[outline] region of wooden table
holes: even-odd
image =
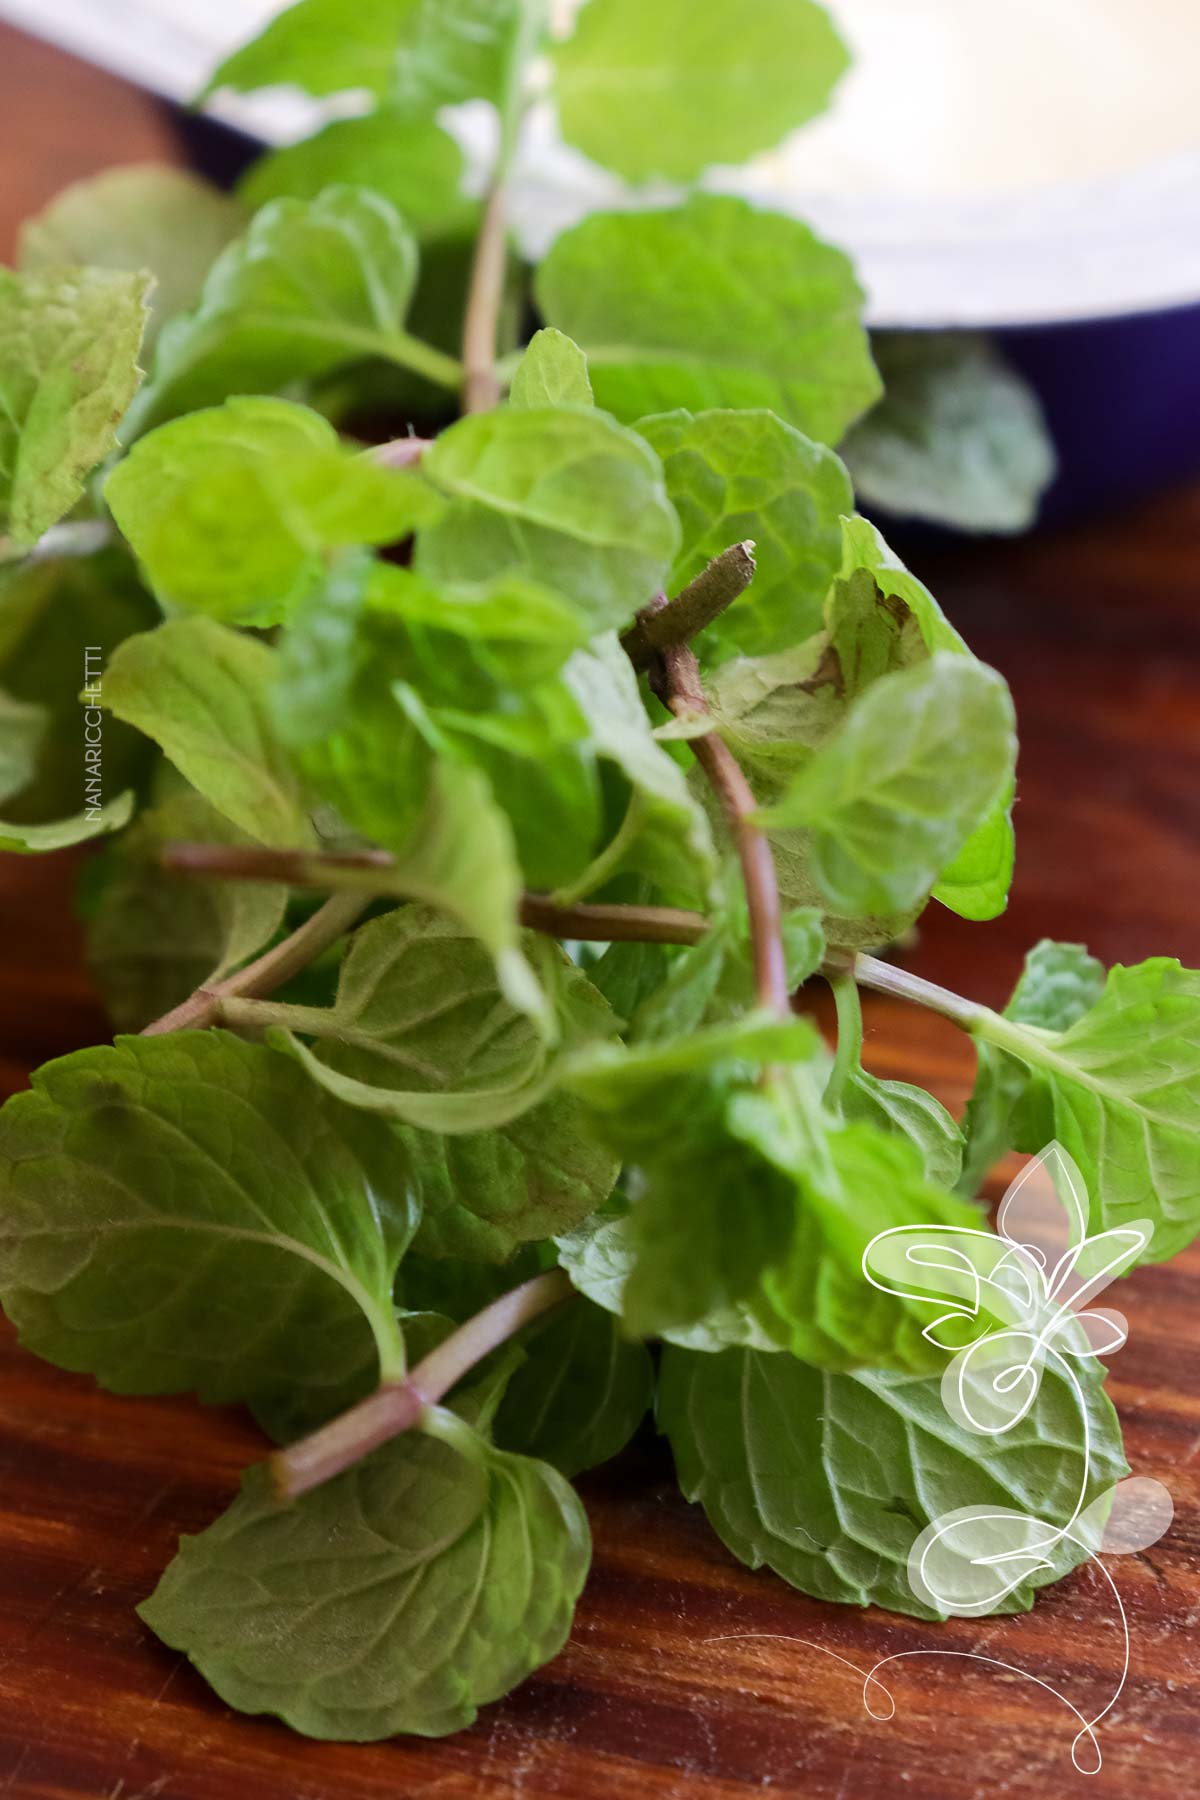
[[[595,1535],[595,1565],[566,1651],[459,1737],[355,1747],[306,1743],[275,1722],[234,1716],[133,1614],[185,1532],[200,1530],[224,1505],[262,1443],[245,1417],[176,1401],[116,1399],[0,1344],[0,1797],[162,1800],[492,1800],[738,1800],[761,1791],[821,1800],[907,1795],[936,1800],[1195,1794],[1200,1701],[1198,1512],[1200,1461],[1200,1250],[1124,1284],[1131,1336],[1110,1380],[1134,1470],[1166,1480],[1176,1498],[1176,1526],[1151,1552],[1113,1563],[1130,1618],[1133,1669],[1102,1735],[1104,1771],[1087,1782],[1071,1768],[1072,1715],[1039,1686],[977,1663],[917,1656],[893,1667],[894,1719],[880,1723],[864,1715],[859,1677],[821,1648],[863,1669],[896,1650],[978,1650],[1031,1671],[1090,1714],[1110,1695],[1121,1660],[1114,1608],[1096,1571],[1080,1570],[1019,1619],[933,1627],[889,1615],[822,1606],[736,1564],[674,1488],[667,1453],[641,1448],[581,1483]],[[1110,962],[1166,951],[1200,963],[1200,487],[1103,522],[1025,543],[940,552],[920,567],[960,628],[1011,681],[1022,725],[1018,879],[1007,916],[989,926],[969,926],[934,907],[913,959],[919,971],[992,1003],[1006,998],[1026,947],[1043,934],[1083,940]],[[112,81],[0,29],[0,85],[7,138],[0,232],[66,180],[105,163],[172,153],[154,105]],[[12,1089],[32,1064],[105,1035],[79,961],[61,862],[5,858],[0,889],[0,1078]],[[953,1027],[883,1002],[869,1006],[868,1060],[882,1073],[908,1073],[958,1103],[970,1078],[969,1053]]]

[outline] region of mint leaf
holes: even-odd
[[[587,720],[592,748],[597,756],[616,767],[629,784],[629,795],[618,831],[584,872],[559,890],[562,898],[579,898],[624,870],[641,874],[668,890],[703,897],[715,871],[715,855],[705,813],[692,794],[683,771],[653,737],[632,667],[614,635],[606,633],[572,658],[565,669],[565,680]]]
[[[1076,1022],[1102,995],[1106,970],[1083,946],[1043,939],[1027,953],[1022,975],[1004,1012],[1004,1017],[1048,1031],[1063,1031]],[[977,1074],[963,1121],[966,1144],[965,1161],[959,1185],[967,1194],[975,1194],[992,1167],[1010,1146],[1012,1115],[1028,1084],[1028,1074],[1022,1063],[984,1041],[977,1041]]]
[[[1200,975],[1167,958],[1154,958],[1133,967],[1112,967],[1100,998],[1062,1033],[984,1013],[976,1029],[983,1040],[1023,1062],[1033,1077],[1016,1117],[1016,1148],[1039,1151],[1053,1138],[1076,1160],[1089,1195],[1093,1231],[1150,1219],[1155,1231],[1141,1261],[1163,1261],[1190,1242],[1200,1228],[1200,1105],[1194,1079],[1200,1055]]]
[[[496,1415],[495,1435],[503,1447],[539,1457],[569,1477],[611,1459],[626,1445],[653,1403],[654,1371],[646,1346],[623,1339],[611,1315],[580,1295],[522,1341],[526,1357],[509,1382]]]
[[[589,1563],[590,1539],[583,1507],[563,1478],[546,1464],[486,1446],[466,1425],[443,1413],[455,1428],[449,1443],[412,1431],[286,1509],[273,1500],[262,1469],[250,1470],[233,1505],[205,1533],[185,1539],[155,1592],[138,1612],[170,1647],[184,1651],[225,1701],[246,1713],[274,1713],[307,1736],[362,1742],[407,1732],[440,1737],[470,1725],[480,1706],[498,1698],[562,1648]]]
[[[733,1019],[754,1007],[754,979],[745,905],[716,919],[700,943],[676,953],[651,991],[639,1003],[630,1022],[630,1039],[662,1041],[686,1036],[704,1025]],[[801,909],[784,915],[781,925],[789,992],[798,988],[820,967],[825,949],[820,913],[815,909]]]
[[[713,163],[738,164],[778,143],[786,134],[822,111],[850,59],[824,9],[808,0],[742,0],[734,29],[720,8],[698,9],[687,0],[661,0],[651,9],[634,0],[590,0],[578,18],[573,35],[554,49],[555,87],[563,136],[575,148],[634,183],[660,177],[688,183]]]
[[[879,396],[880,387],[859,317],[862,297],[847,259],[790,217],[758,211],[740,199],[699,194],[672,210],[593,215],[557,239],[538,270],[534,289],[545,320],[568,334],[585,350],[597,403],[627,422],[673,408],[767,407],[818,441],[837,443],[850,423]]]
[[[363,1318],[372,1330],[385,1374],[404,1367],[390,1296],[396,1266],[417,1222],[402,1153],[386,1129],[320,1094],[290,1060],[218,1032],[186,1032],[86,1050],[45,1065],[0,1114],[0,1178],[4,1223],[0,1244],[0,1290],[5,1310],[31,1350],[62,1367],[89,1372],[114,1391],[166,1393],[191,1389],[208,1402],[245,1399],[278,1387],[332,1384],[359,1353]]]
[[[823,1373],[792,1357],[734,1348],[714,1357],[668,1347],[661,1371],[657,1416],[672,1445],[680,1484],[689,1500],[699,1501],[722,1542],[751,1569],[767,1565],[792,1585],[820,1599],[858,1605],[874,1604],[922,1618],[940,1617],[915,1595],[907,1580],[908,1551],[925,1526],[963,1504],[997,1505],[1061,1527],[1071,1523],[1083,1487],[1087,1503],[1107,1491],[1126,1472],[1118,1422],[1102,1386],[1103,1370],[1091,1356],[1073,1363],[1087,1412],[1085,1420],[1064,1376],[1052,1361],[1045,1368],[1037,1398],[1023,1421],[998,1437],[967,1432],[944,1410],[940,1377],[879,1373]],[[1028,1611],[1037,1588],[1058,1579],[1088,1553],[1068,1536],[1046,1555],[1046,1561],[994,1610]]]
[[[308,846],[314,834],[293,766],[273,730],[267,697],[275,672],[276,654],[269,646],[205,617],[169,620],[155,630],[125,640],[112,658],[104,679],[103,698],[106,708],[157,741],[184,777],[228,820],[259,842],[280,847]]]
[[[368,0],[349,23],[342,0],[299,0],[272,20],[258,36],[226,58],[213,73],[201,99],[224,86],[245,92],[266,86],[291,85],[317,97],[359,89],[408,109],[423,110],[476,97],[496,100],[502,87],[512,35],[525,0]]]
[[[641,419],[637,428],[662,459],[668,492],[683,525],[683,548],[671,571],[668,587],[675,593],[696,577],[711,559],[734,542],[754,541],[756,570],[751,586],[702,634],[696,649],[720,656],[736,651],[751,655],[789,648],[821,628],[823,602],[843,556],[841,518],[853,505],[850,482],[838,458],[768,411],[718,409],[694,415],[680,411]]]
[[[62,820],[30,824],[0,819],[0,851],[20,853],[40,853],[71,847],[122,828],[133,814],[134,795],[127,791],[101,807],[88,806],[75,815]]]
[[[166,424],[138,442],[106,481],[105,498],[159,598],[168,606],[203,612],[232,623],[269,625],[289,617],[300,598],[324,576],[328,553],[345,545],[394,543],[441,510],[436,495],[414,474],[386,469],[368,457],[352,455],[321,415],[281,399],[237,398]]]
[[[921,518],[975,532],[1020,532],[1033,523],[1040,497],[1055,474],[1056,457],[1036,395],[985,335],[920,332],[875,334],[871,344],[884,381],[885,399],[853,430],[841,448],[862,501],[902,517]]]
[[[659,460],[642,440],[601,413],[574,408],[525,410],[508,408],[463,419],[440,436],[423,461],[423,473],[453,502],[440,520],[419,535],[417,570],[433,581],[483,581],[507,572],[525,576],[573,600],[592,631],[627,623],[661,586],[678,545],[679,525],[665,493]]]
[[[166,320],[196,304],[208,271],[223,248],[244,227],[245,215],[238,203],[192,172],[164,165],[146,163],[108,169],[67,186],[21,227],[19,257],[21,270],[45,272],[72,265],[127,272],[149,271],[154,276],[145,335],[148,350]]]
[[[999,675],[974,663],[940,652],[927,663],[882,677],[855,700],[839,730],[796,776],[779,802],[761,813],[762,822],[772,828],[805,829],[811,834],[812,869],[819,887],[833,907],[862,916],[917,905],[1006,789],[1013,756],[1013,715],[1008,690]]]
[[[405,354],[404,321],[417,276],[417,248],[410,231],[388,200],[364,188],[329,187],[311,201],[280,199],[256,213],[245,234],[227,246],[211,270],[195,311],[171,321],[160,336],[152,377],[126,419],[122,438],[129,442],[158,422],[236,394],[273,392],[365,356]]]
[[[851,1074],[842,1098],[842,1110],[847,1121],[871,1124],[884,1133],[895,1133],[908,1140],[919,1153],[927,1181],[946,1189],[954,1189],[961,1176],[964,1154],[964,1134],[946,1108],[926,1089],[904,1082],[879,1078],[860,1067]]]
[[[100,895],[87,924],[87,961],[117,1031],[137,1031],[171,1009],[199,987],[214,982],[258,952],[282,925],[288,890],[280,883],[204,879],[172,874],[161,866],[162,851],[171,843],[245,844],[249,840],[195,793],[184,792],[141,814],[109,852]]]
[[[137,360],[145,326],[149,279],[143,274],[123,274],[103,269],[63,268],[22,274],[0,269],[0,526],[18,546],[32,545],[81,498],[85,475],[113,448],[117,428],[142,379]]]
[[[0,800],[7,800],[27,786],[35,775],[49,718],[48,710],[39,704],[23,702],[0,690]]]
[[[613,1032],[617,1023],[599,993],[557,945],[526,932],[523,947],[554,1012],[554,1050],[530,1018],[503,1000],[486,950],[456,922],[420,906],[409,906],[366,924],[354,935],[341,967],[336,999],[332,1008],[272,1006],[268,1013],[278,1028],[316,1038],[316,1049],[305,1048],[291,1035],[290,1044],[315,1080],[348,1103],[433,1132],[473,1132],[510,1122],[543,1099],[554,1083],[556,1059],[566,1051]]]
[[[594,402],[584,354],[572,340],[553,328],[545,328],[535,333],[523,355],[512,382],[509,397],[510,405],[523,410],[540,410],[572,405],[592,406]]]
[[[345,184],[372,190],[388,201],[421,239],[443,238],[469,228],[477,207],[460,196],[464,157],[456,141],[429,116],[412,116],[401,108],[385,106],[362,117],[336,120],[310,137],[274,150],[255,160],[238,185],[239,198],[254,211],[279,197],[313,201],[327,187]]]

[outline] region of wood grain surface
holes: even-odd
[[[1101,1729],[1104,1770],[1085,1779],[1069,1761],[1076,1720],[1047,1690],[1008,1671],[935,1653],[977,1651],[1030,1672],[1090,1715],[1108,1700],[1121,1667],[1121,1639],[1113,1598],[1095,1568],[1076,1572],[1019,1619],[934,1625],[819,1604],[735,1563],[674,1487],[667,1452],[651,1439],[581,1484],[595,1536],[595,1563],[568,1648],[548,1667],[457,1738],[356,1747],[305,1743],[273,1721],[235,1716],[133,1614],[184,1533],[202,1528],[225,1504],[262,1441],[244,1416],[176,1401],[115,1399],[0,1342],[0,1796],[12,1800],[260,1800],[559,1800],[739,1800],[762,1791],[813,1800],[1107,1797],[1196,1794],[1200,1706],[1198,1492],[1200,1424],[1200,1251],[1123,1284],[1131,1335],[1110,1379],[1134,1470],[1166,1481],[1176,1499],[1176,1525],[1150,1552],[1111,1563],[1129,1614],[1132,1665],[1125,1691]],[[1110,962],[1164,951],[1200,964],[1200,488],[1089,526],[1015,545],[938,550],[919,566],[972,644],[1011,680],[1022,727],[1018,878],[1008,914],[989,926],[969,926],[934,907],[911,961],[920,972],[993,1003],[1006,998],[1025,950],[1040,934],[1083,940]],[[104,164],[171,152],[153,103],[0,27],[0,110],[5,138],[0,234],[64,180]],[[0,878],[0,1074],[7,1092],[41,1059],[102,1037],[105,1029],[82,972],[63,861],[4,858]],[[942,1022],[883,1002],[869,1005],[868,1062],[925,1081],[956,1105],[971,1078],[966,1042]],[[860,1670],[900,1652],[886,1678],[896,1706],[889,1721],[865,1714]]]

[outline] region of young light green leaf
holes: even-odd
[[[291,1037],[291,1044],[315,1079],[348,1103],[429,1132],[471,1133],[508,1123],[543,1100],[555,1082],[555,1065],[563,1054],[614,1032],[617,1022],[600,994],[557,945],[527,932],[523,946],[554,1015],[554,1048],[529,1017],[503,999],[485,947],[456,921],[422,906],[408,906],[370,922],[355,933],[341,967],[335,1004],[329,1008],[272,1006],[259,1012],[282,1030],[317,1040],[308,1050]]]
[[[736,652],[752,655],[791,648],[821,628],[823,603],[843,557],[841,516],[852,509],[852,488],[838,458],[768,411],[718,409],[694,415],[681,411],[641,419],[637,429],[662,459],[668,492],[683,526],[683,548],[669,576],[668,589],[677,593],[729,544],[753,540],[756,569],[751,586],[698,638],[697,651],[714,659]]]
[[[946,1108],[926,1089],[904,1082],[879,1078],[860,1067],[851,1074],[842,1097],[842,1111],[847,1121],[867,1123],[910,1140],[920,1156],[926,1179],[940,1188],[954,1189],[961,1176],[964,1154],[964,1134]]]
[[[539,268],[535,289],[544,319],[570,335],[586,352],[597,403],[627,422],[673,408],[767,407],[818,441],[834,443],[882,391],[859,319],[862,297],[848,261],[792,218],[760,211],[731,196],[697,195],[674,210],[594,214],[558,239]]]
[[[495,1437],[505,1448],[541,1458],[569,1477],[611,1459],[625,1446],[653,1403],[654,1369],[645,1346],[622,1337],[611,1315],[580,1295],[522,1341],[526,1357],[509,1382],[495,1418]]]
[[[659,460],[641,439],[599,412],[574,408],[525,410],[506,408],[465,418],[441,435],[423,461],[423,473],[453,502],[440,520],[419,535],[416,568],[433,581],[485,581],[507,572],[526,576],[575,602],[591,631],[628,624],[636,610],[660,589],[679,542],[679,524],[666,495]]]
[[[591,0],[578,18],[573,35],[555,48],[556,95],[563,135],[576,149],[635,183],[659,177],[688,183],[713,163],[738,164],[778,143],[786,134],[824,110],[850,59],[825,10],[811,0],[741,0],[734,29],[721,8],[699,9],[687,0],[660,0],[651,8],[635,0]]]
[[[325,575],[328,553],[346,545],[395,543],[442,509],[436,494],[414,473],[386,469],[366,456],[352,455],[326,420],[310,409],[279,399],[235,398],[163,425],[137,443],[107,479],[105,497],[157,595],[167,606],[202,612],[232,623],[263,626],[289,618],[301,598]]]
[[[1175,959],[1155,958],[1133,967],[1112,967],[1100,998],[1063,1032],[1053,1032],[984,1012],[975,1030],[984,1041],[1024,1063],[1033,1078],[1016,1114],[1016,1148],[1039,1151],[1054,1138],[1076,1160],[1089,1196],[1093,1232],[1149,1219],[1155,1231],[1140,1261],[1163,1261],[1188,1244],[1200,1229],[1200,973],[1183,968]]]
[[[197,794],[185,791],[142,813],[110,851],[97,903],[87,922],[87,961],[117,1031],[137,1031],[178,1004],[197,988],[217,980],[259,951],[281,926],[288,896],[286,886],[271,882],[242,882],[174,875],[162,867],[161,856],[168,843],[191,842],[237,845],[250,841]]]
[[[1082,946],[1043,939],[1028,952],[1021,977],[1004,1012],[1005,1018],[1051,1031],[1066,1031],[1101,997],[1105,982],[1106,968]],[[1010,1148],[1013,1113],[1030,1080],[1025,1065],[981,1039],[977,1044],[977,1072],[964,1118],[966,1148],[960,1190],[974,1196],[995,1162]]]
[[[283,199],[271,202],[256,214],[245,234],[227,247],[210,271],[196,311],[171,321],[160,337],[152,377],[126,419],[123,436],[127,442],[166,419],[236,394],[274,392],[363,356],[420,357],[402,328],[417,276],[417,250],[413,236],[392,205],[382,196],[358,187],[332,187],[310,201]]]
[[[276,671],[276,652],[263,643],[206,617],[169,620],[155,630],[126,640],[111,659],[103,684],[104,707],[156,740],[187,781],[226,818],[258,842],[279,847],[308,846],[315,838],[295,769],[272,724],[267,698]]]
[[[50,717],[49,710],[41,704],[19,700],[0,689],[0,801],[7,801],[31,783],[36,773]]]
[[[313,201],[326,188],[345,183],[383,195],[421,240],[448,237],[469,229],[478,204],[462,198],[463,155],[456,141],[429,116],[412,116],[402,108],[385,106],[365,116],[336,120],[312,136],[266,153],[252,164],[237,186],[240,200],[254,211],[279,197]]]
[[[230,55],[216,68],[200,98],[226,87],[245,92],[276,85],[295,85],[316,98],[359,89],[405,110],[427,112],[436,107],[473,98],[498,99],[504,79],[512,35],[526,0],[365,0],[348,22],[343,0],[296,0],[256,37]]]
[[[1013,713],[1008,691],[1000,676],[978,664],[940,652],[926,663],[882,677],[855,700],[839,730],[797,775],[780,801],[760,815],[766,826],[810,831],[813,875],[827,900],[843,912],[872,915],[917,904],[1005,792],[1013,759]]]
[[[237,202],[192,172],[163,164],[143,163],[112,168],[72,184],[56,195],[44,210],[21,225],[19,259],[22,270],[42,272],[73,264],[126,272],[148,271],[154,276],[145,341],[147,350],[154,343],[163,322],[197,303],[206,276],[217,256],[246,223],[246,215]]]
[[[154,1594],[138,1608],[146,1622],[171,1648],[183,1650],[225,1701],[246,1713],[273,1713],[309,1737],[363,1742],[407,1732],[435,1738],[470,1726],[480,1706],[498,1698],[562,1648],[587,1571],[591,1542],[583,1508],[564,1478],[544,1463],[487,1446],[463,1422],[443,1413],[455,1432],[449,1443],[412,1431],[289,1507],[280,1508],[260,1467],[249,1472],[233,1505],[202,1534],[185,1538]]]
[[[998,1437],[968,1432],[945,1412],[939,1376],[822,1372],[792,1357],[734,1348],[714,1357],[668,1347],[663,1358],[658,1401],[658,1420],[670,1439],[683,1493],[702,1504],[711,1525],[733,1554],[753,1569],[766,1565],[794,1586],[822,1600],[882,1607],[923,1618],[937,1617],[908,1585],[908,1551],[927,1524],[965,1502],[1013,1509],[1060,1527],[1071,1523],[1082,1488],[1087,1502],[1105,1492],[1126,1472],[1118,1422],[1102,1387],[1103,1369],[1091,1357],[1075,1364],[1086,1417],[1056,1362],[1046,1366],[1037,1397],[1023,1421]],[[1037,1588],[1058,1579],[1088,1553],[1068,1535],[1046,1553],[1046,1563],[1018,1585],[995,1611],[1028,1611]]]
[[[692,794],[682,769],[654,739],[632,667],[613,634],[603,634],[566,664],[565,680],[586,718],[595,755],[617,767],[631,787],[625,813],[614,837],[576,879],[559,887],[559,898],[573,900],[597,888],[620,871],[631,871],[645,876],[667,890],[703,898],[716,869],[712,837],[703,808]]]
[[[4,1222],[0,1238],[0,1297],[27,1346],[59,1366],[92,1373],[115,1392],[195,1392],[208,1401],[242,1400],[281,1385],[317,1386],[336,1382],[361,1351],[362,1320],[370,1325],[385,1374],[403,1370],[403,1347],[393,1319],[391,1288],[396,1266],[417,1222],[403,1154],[387,1129],[320,1094],[290,1060],[221,1033],[182,1032],[81,1051],[44,1066],[0,1114],[0,1178]]]
[[[0,269],[0,527],[18,546],[32,545],[81,498],[85,476],[114,446],[116,430],[142,379],[137,360],[146,323],[149,276],[89,268],[61,268],[20,274]]]
[[[544,328],[534,334],[514,375],[509,396],[510,405],[522,410],[541,410],[573,405],[592,406],[594,401],[585,355],[572,340],[553,328]]]
[[[0,851],[19,853],[42,853],[68,848],[120,829],[129,821],[134,809],[134,796],[129,790],[101,806],[86,805],[78,814],[66,819],[42,823],[25,823],[0,819]]]
[[[884,381],[885,398],[851,433],[841,448],[862,501],[898,516],[925,519],[973,532],[1020,532],[1032,525],[1040,498],[1055,474],[1056,457],[1036,395],[987,337],[972,333],[920,332],[875,334],[871,344]]]

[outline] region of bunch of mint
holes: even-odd
[[[707,168],[761,152],[825,105],[846,58],[826,15],[809,0],[588,0],[573,34],[552,42],[538,0],[301,0],[216,71],[214,86],[357,96],[367,109],[257,163],[233,200],[171,170],[121,169],[67,192],[25,230],[20,269],[0,279],[0,843],[25,853],[107,838],[83,873],[92,965],[123,1037],[49,1063],[0,1114],[0,1297],[30,1350],[117,1390],[246,1402],[278,1447],[216,1524],[184,1543],[143,1614],[233,1705],[338,1739],[453,1732],[562,1646],[588,1566],[588,1524],[567,1478],[617,1453],[653,1407],[684,1485],[733,1552],[820,1597],[929,1615],[904,1578],[909,1546],[933,1516],[968,1499],[1027,1502],[1061,1524],[1123,1472],[1119,1431],[1094,1359],[1079,1370],[1087,1417],[1051,1367],[1019,1431],[990,1441],[946,1418],[924,1302],[867,1285],[861,1258],[879,1231],[920,1223],[984,1229],[973,1195],[997,1155],[1060,1140],[1089,1185],[1093,1232],[1151,1215],[1155,1258],[1176,1252],[1200,1227],[1200,976],[1164,959],[1107,973],[1078,947],[1040,944],[1002,1017],[875,959],[934,901],[976,921],[1003,910],[1011,873],[1015,743],[1010,697],[854,506],[858,494],[975,523],[1020,522],[1047,470],[1036,414],[978,341],[881,342],[885,400],[848,260],[794,220],[694,186]],[[663,177],[681,197],[584,218],[530,271],[507,244],[506,197],[532,94],[549,94],[566,143],[636,184]],[[863,1070],[858,984],[889,987],[953,1017],[978,1043],[979,1080],[962,1128],[928,1092]],[[468,201],[445,108],[490,101],[497,149],[486,194]],[[819,976],[838,996],[836,1056],[792,1000]],[[1021,1608],[1084,1552],[1068,1537],[1003,1602]],[[337,428],[386,415],[393,435],[369,450]]]

